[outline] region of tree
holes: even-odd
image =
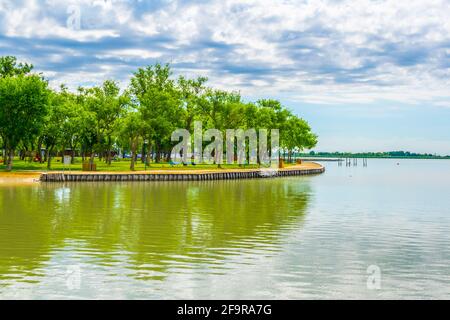
[[[29,74],[33,68],[33,66],[25,63],[17,63],[16,57],[10,56],[2,56],[0,59],[0,78],[11,77],[21,75]],[[7,162],[7,155],[5,143],[2,138],[2,145],[5,152],[3,155],[4,164]],[[27,145],[27,143],[24,144]]]
[[[33,65],[25,63],[17,63],[17,61],[16,57],[10,56],[4,56],[0,57],[0,78],[8,77],[12,77],[20,75],[24,75],[28,74],[32,71],[33,67]]]
[[[120,95],[120,89],[117,83],[110,80],[106,80],[101,87],[94,87],[87,90],[88,95],[89,97],[87,107],[95,116],[97,125],[97,138],[99,139],[97,142],[98,151],[106,151],[106,161],[109,166],[111,163],[111,151],[113,142],[112,137],[113,133],[116,129],[118,119],[123,115],[126,106],[128,102],[128,98],[127,94]]]
[[[81,143],[83,123],[85,117],[85,113],[84,106],[81,102],[79,97],[76,95],[67,91],[67,90],[64,86],[61,90],[61,94],[63,99],[64,109],[66,120],[62,128],[62,148],[68,147],[72,153],[72,163],[74,162],[75,156],[75,150]]]
[[[37,75],[26,75],[20,74],[15,76],[8,76],[0,78],[0,133],[4,141],[8,156],[7,159],[7,170],[11,170],[14,152],[20,142],[24,140],[38,135],[43,125],[44,119],[47,113],[47,108],[49,91],[47,82]]]
[[[131,80],[130,89],[132,96],[133,103],[135,103],[142,117],[143,126],[146,131],[143,138],[153,143],[156,154],[156,162],[159,162],[163,151],[169,158],[171,141],[170,140],[171,133],[182,125],[181,121],[183,113],[183,110],[179,91],[171,78],[171,71],[169,65],[164,65],[156,64],[156,65],[138,69]]]
[[[47,151],[45,159],[50,170],[52,157],[60,151],[70,148],[74,157],[76,153],[81,153],[83,162],[88,154],[93,165],[96,154],[110,165],[113,149],[119,146],[132,150],[132,162],[129,167],[134,168],[139,146],[142,146],[142,162],[154,155],[157,163],[164,157],[169,160],[173,144],[170,138],[174,129],[183,128],[192,132],[193,123],[197,120],[203,121],[203,129],[217,129],[225,136],[225,129],[254,129],[258,135],[260,129],[268,129],[268,139],[271,140],[271,129],[280,129],[280,144],[291,156],[293,152],[314,146],[317,142],[317,136],[313,134],[307,122],[294,115],[278,101],[273,99],[263,99],[256,102],[244,102],[239,92],[212,89],[206,86],[207,79],[203,77],[188,79],[182,76],[174,80],[169,64],[157,64],[138,69],[132,76],[128,89],[122,93],[116,81],[106,80],[102,85],[89,88],[79,88],[77,93],[73,93],[63,86],[59,92],[48,89],[48,84],[40,75],[32,74],[33,66],[26,63],[18,63],[14,56],[0,57],[0,141],[5,150],[4,159],[11,170],[13,157],[18,150],[21,160],[28,156],[32,159],[33,151],[40,151],[43,145]],[[248,135],[254,136],[253,131],[247,131]],[[245,152],[250,151],[247,144]],[[149,142],[149,149],[145,148]]]
[[[291,116],[287,121],[284,131],[285,131],[283,135],[282,146],[288,150],[288,156],[290,161],[294,150],[301,151],[305,148],[310,149],[316,146],[317,142],[317,136],[311,132],[311,129],[308,123],[304,120],[295,116]]]
[[[90,106],[95,103],[92,95],[90,94],[89,89],[79,87],[76,101],[81,107],[80,113],[78,115],[79,122],[81,126],[79,128],[79,137],[81,145],[81,150],[83,161],[84,161],[87,154],[89,157],[89,163],[91,167],[94,163],[95,151],[99,144],[100,139],[100,135],[98,121],[95,112],[90,110]]]
[[[79,88],[80,100],[84,107],[85,111],[83,115],[85,123],[83,125],[83,132],[82,136],[85,149],[90,153],[90,161],[93,165],[95,151],[101,154],[106,152],[106,161],[109,166],[111,163],[111,157],[113,142],[113,135],[117,128],[118,122],[124,113],[129,100],[127,93],[120,94],[120,90],[118,84],[110,80],[106,80],[101,87],[85,88]]]
[[[136,111],[131,111],[122,119],[119,126],[120,130],[119,136],[124,140],[124,144],[128,144],[131,152],[131,157],[130,170],[135,171],[135,166],[136,156],[139,145],[140,140],[143,136],[143,128],[145,127],[142,122],[142,116]]]
[[[54,92],[50,94],[48,113],[45,119],[40,141],[46,145],[46,152],[47,168],[51,170],[51,162],[54,149],[60,147],[63,152],[68,145],[73,150],[78,138],[77,134],[81,126],[79,121],[82,111],[76,101],[74,96],[68,92],[66,88],[62,87],[60,93]],[[72,152],[72,159],[74,155]]]
[[[184,129],[187,129],[188,131],[192,130],[194,121],[202,119],[204,107],[206,102],[205,99],[205,93],[207,92],[207,88],[203,85],[207,82],[207,77],[199,77],[196,79],[187,79],[182,76],[180,76],[177,83],[180,93],[181,97],[181,101],[184,108]]]

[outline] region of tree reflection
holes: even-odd
[[[199,265],[219,269],[226,259],[245,253],[260,255],[270,255],[277,251],[290,230],[301,226],[310,194],[308,180],[300,178],[281,179],[190,182],[128,183],[114,183],[43,184],[39,186],[0,188],[0,280],[19,274],[26,276],[34,270],[40,269],[56,249],[61,249],[69,243],[76,243],[76,251],[90,250],[91,253],[84,263],[99,263],[112,267],[116,266],[129,270],[129,275],[135,278],[161,280],[169,273],[171,268],[192,268]]]

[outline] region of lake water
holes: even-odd
[[[369,160],[368,167],[339,167],[336,163],[328,162],[326,174],[312,176],[253,180],[197,182],[41,184],[30,186],[14,186],[0,185],[0,298],[64,299],[68,298],[111,299],[244,299],[403,298],[450,298],[450,160]]]

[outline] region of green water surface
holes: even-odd
[[[369,160],[369,167],[340,167],[335,163],[326,163],[327,172],[317,176],[231,181],[180,182],[54,183],[19,186],[0,185],[0,298],[65,299],[157,299],[224,298],[228,299],[327,298],[450,298],[450,160]],[[373,266],[379,270],[378,285],[375,289],[367,284]]]

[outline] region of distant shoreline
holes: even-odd
[[[301,159],[307,161],[338,161],[342,160],[342,161],[347,158],[356,158],[360,159],[364,158],[369,159],[392,159],[425,160],[450,160],[450,156],[448,157],[439,156],[433,157],[399,157],[389,156],[391,157],[385,156],[387,157],[379,156],[366,156],[360,155],[338,156],[317,156],[319,155],[311,156],[306,156],[302,155],[295,159]]]

